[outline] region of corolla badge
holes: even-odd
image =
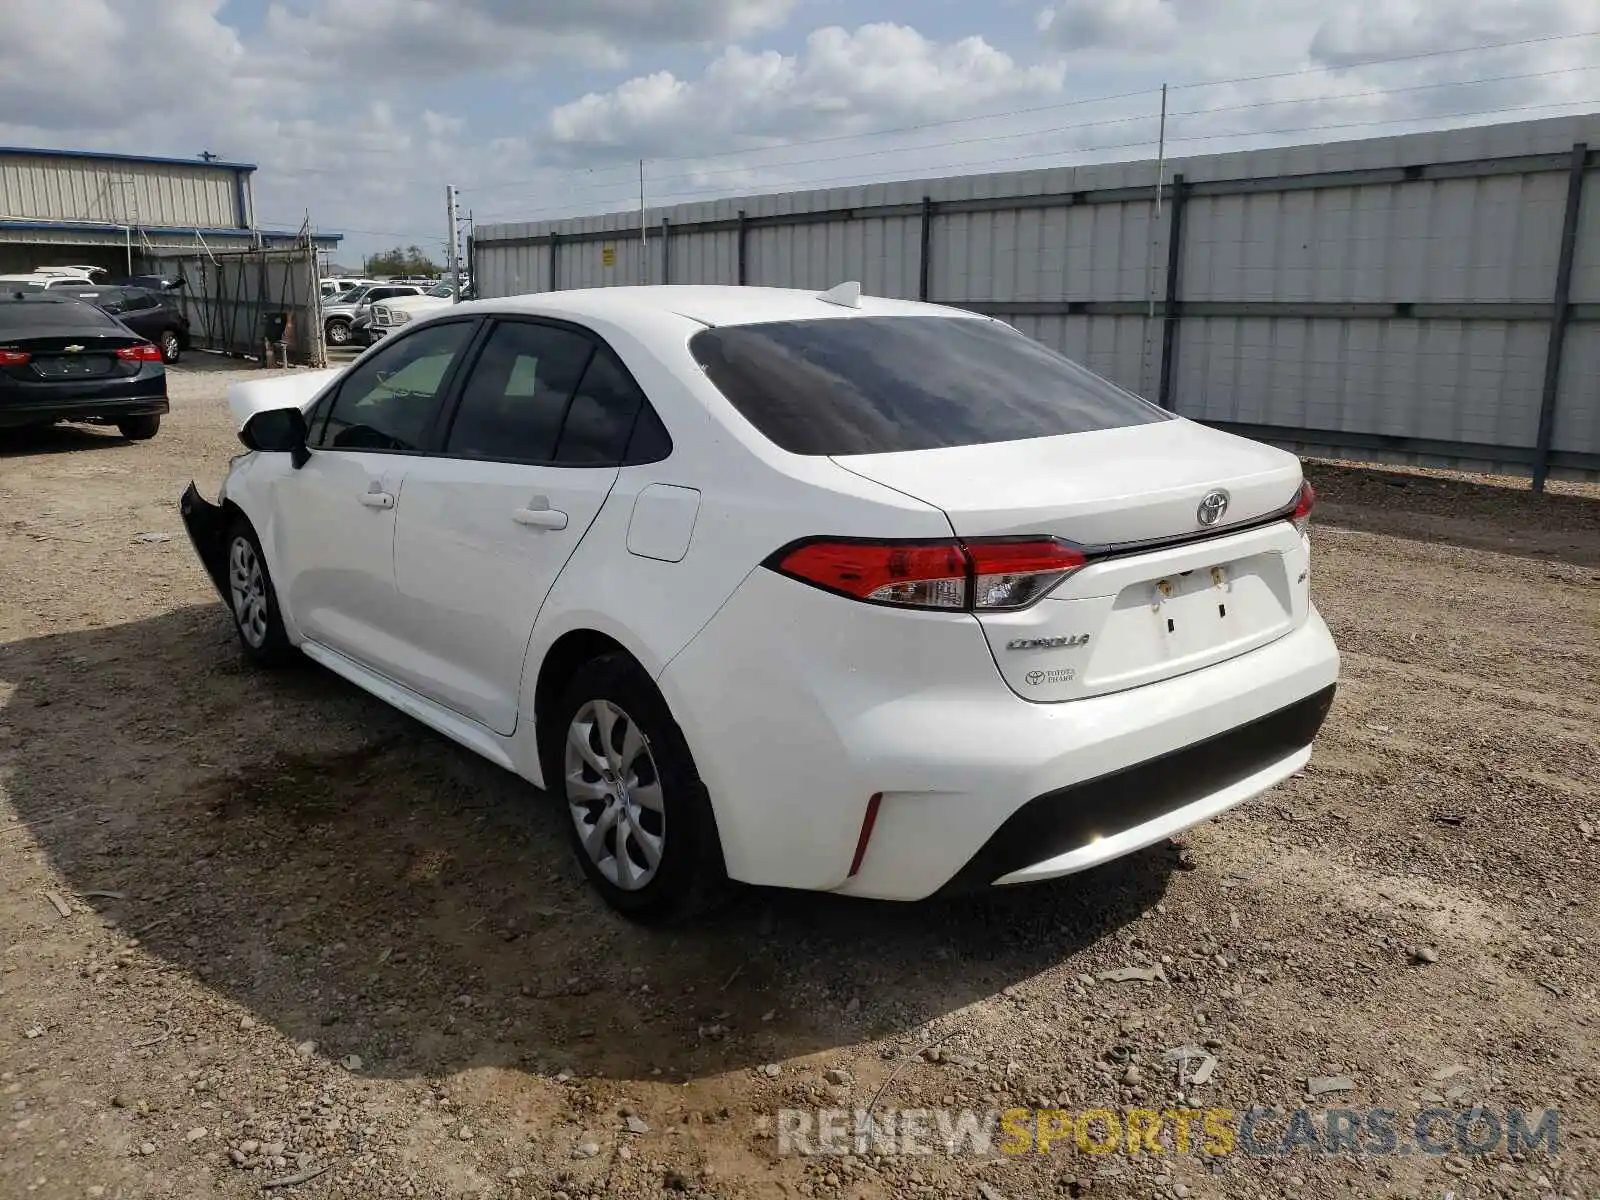
[[[1051,637],[1031,638],[1013,638],[1006,643],[1006,650],[1029,650],[1079,647],[1088,643],[1090,639],[1090,634],[1081,634]]]
[[[1230,500],[1229,494],[1225,490],[1217,489],[1207,493],[1200,502],[1196,514],[1198,522],[1203,526],[1210,527],[1219,523],[1226,511]]]

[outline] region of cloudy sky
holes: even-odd
[[[1171,84],[1168,156],[1600,109],[1600,7],[1590,0],[828,0],[7,0],[0,42],[0,144],[192,155],[204,149],[257,164],[257,216],[268,225],[297,225],[307,209],[319,228],[347,232],[345,260],[403,241],[437,248],[443,237],[443,184],[454,182],[478,221],[534,219],[634,206],[642,157],[652,204],[801,186],[1154,157],[1160,84]]]

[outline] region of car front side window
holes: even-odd
[[[325,425],[310,443],[314,448],[377,450],[407,453],[423,449],[433,419],[440,406],[453,367],[472,337],[475,321],[451,321],[427,327],[386,347],[354,368],[335,394]]]

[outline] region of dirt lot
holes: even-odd
[[[283,1178],[325,1172],[276,1194],[323,1196],[1097,1197],[1600,1196],[1600,889],[1600,490],[1570,487],[1540,500],[1506,482],[1312,464],[1323,501],[1315,531],[1315,593],[1345,652],[1344,684],[1310,771],[1184,840],[1084,877],[959,905],[885,906],[757,891],[708,928],[648,933],[608,916],[584,886],[546,798],[318,669],[252,674],[185,540],[174,500],[192,475],[211,490],[235,450],[221,395],[233,372],[198,365],[174,372],[175,411],[155,442],[132,446],[103,431],[59,430],[0,445],[0,1197],[241,1197]],[[1393,1107],[1405,1123],[1423,1106],[1560,1109],[1559,1153],[1411,1155],[1085,1155],[1063,1140],[1047,1155],[778,1157],[772,1122],[780,1107],[863,1106],[883,1087],[879,1108]],[[1219,1062],[1208,1083],[1183,1089],[1165,1049],[1204,1043]],[[1103,971],[1160,965],[1155,982],[1103,982]],[[1306,1101],[1308,1078],[1347,1075],[1350,1088]]]

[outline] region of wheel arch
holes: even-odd
[[[552,643],[541,659],[533,691],[532,715],[536,734],[550,710],[580,667],[589,661],[607,654],[621,652],[638,662],[638,658],[614,637],[591,628],[577,628],[565,632]]]

